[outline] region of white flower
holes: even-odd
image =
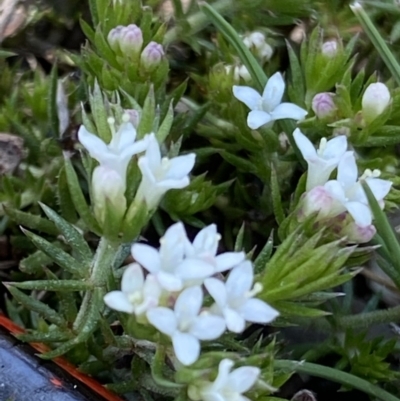
[[[233,78],[235,82],[239,82],[241,77],[242,78],[246,81],[250,81],[251,79],[251,75],[245,65],[238,66],[226,65],[225,70],[227,74],[231,74],[233,68]]]
[[[337,167],[347,148],[347,139],[344,135],[336,137],[328,141],[324,138],[321,139],[318,151],[315,148],[311,141],[298,129],[296,129],[293,134],[294,139],[301,153],[308,164],[307,179],[306,190],[308,191],[319,185],[323,185],[327,182],[332,171]]]
[[[257,129],[264,125],[280,119],[288,119],[301,120],[306,116],[307,111],[292,103],[281,103],[285,88],[285,84],[281,74],[278,72],[270,77],[264,89],[262,96],[253,88],[245,86],[233,86],[233,94],[237,99],[246,104],[251,110],[248,116],[247,121],[248,126],[252,129]]]
[[[364,119],[368,122],[372,121],[381,114],[389,105],[391,100],[391,96],[389,91],[386,85],[378,82],[370,84],[365,91],[362,98],[362,111]]]
[[[343,205],[344,209],[350,213],[357,225],[364,227],[371,225],[372,219],[372,214],[370,210],[368,200],[362,186],[362,181],[366,182],[379,204],[383,209],[384,203],[383,198],[389,193],[392,183],[389,181],[377,178],[380,174],[379,170],[371,171],[367,169],[362,177],[358,181],[358,170],[353,152],[346,152],[339,163],[338,168],[337,180],[328,181],[325,185],[325,187],[331,195]]]
[[[211,224],[200,231],[191,244],[189,240],[185,249],[186,258],[183,262],[183,267],[181,264],[180,269],[184,270],[189,269],[192,264],[199,260],[207,263],[213,266],[214,270],[214,273],[223,272],[232,268],[242,262],[245,258],[244,252],[226,252],[217,256],[216,255],[221,234],[217,233],[217,228],[215,224]]]
[[[200,260],[202,259],[193,260],[189,263],[184,263],[185,250],[190,243],[187,237],[184,227],[182,223],[177,223],[169,227],[160,241],[160,249],[158,250],[146,244],[134,244],[131,249],[132,257],[148,271],[156,277],[162,287],[168,291],[172,292],[181,291],[184,286],[185,282],[201,280],[214,274],[214,266],[207,262]]]
[[[249,49],[255,48],[254,49],[255,54],[263,61],[268,61],[272,57],[273,51],[272,47],[266,42],[265,36],[263,33],[256,31],[244,37],[243,42]]]
[[[233,360],[224,359],[219,363],[218,375],[214,382],[204,382],[197,385],[193,385],[189,386],[188,393],[189,397],[194,401],[249,401],[249,399],[242,395],[253,387],[261,373],[260,368],[249,366],[243,366],[231,371],[234,364]]]
[[[144,278],[143,269],[136,263],[131,263],[126,269],[123,274],[121,284],[121,291],[112,291],[104,296],[104,301],[106,305],[115,310],[128,313],[134,313],[138,316],[142,315],[148,310],[157,306],[158,304],[161,293],[161,289],[154,276],[149,274]]]
[[[147,138],[135,142],[137,134],[135,129],[131,123],[125,121],[129,120],[129,115],[124,115],[124,121],[120,126],[116,133],[114,127],[115,122],[113,118],[108,119],[112,132],[112,140],[108,145],[98,137],[90,132],[82,125],[79,130],[78,135],[79,140],[89,153],[91,157],[97,160],[101,166],[111,169],[117,172],[121,178],[122,182],[126,185],[126,174],[128,165],[133,155],[143,152],[147,147]]]
[[[255,284],[252,290],[253,280],[253,267],[250,261],[245,261],[233,269],[230,273],[226,283],[214,278],[209,278],[205,280],[205,287],[216,302],[211,309],[214,313],[224,316],[228,330],[237,333],[242,332],[245,328],[246,321],[256,323],[268,323],[275,319],[280,313],[263,301],[252,297],[262,290],[261,284]]]
[[[203,298],[202,290],[200,286],[195,286],[186,289],[180,294],[175,303],[174,310],[164,307],[159,307],[152,309],[147,312],[147,317],[150,323],[161,332],[169,336],[172,340],[174,351],[178,360],[185,365],[189,365],[195,362],[198,358],[200,354],[200,340],[212,340],[218,338],[225,330],[225,322],[221,317],[199,313],[202,306]]]
[[[190,181],[188,175],[194,166],[195,160],[195,154],[190,154],[169,159],[167,157],[161,158],[161,154],[159,145],[155,137],[152,133],[148,139],[148,146],[145,155],[139,158],[138,165],[142,174],[142,180],[138,189],[135,201],[140,201],[144,199],[147,205],[150,210],[156,208],[161,199],[166,192],[171,189],[178,189],[186,187]]]

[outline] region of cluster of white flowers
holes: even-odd
[[[100,164],[95,169],[92,176],[92,192],[95,215],[99,221],[103,221],[107,203],[112,205],[115,210],[123,214],[126,209],[126,200],[124,195],[126,188],[126,180],[128,166],[133,156],[145,152],[139,157],[138,165],[142,174],[142,179],[134,201],[145,201],[149,210],[155,209],[163,195],[169,190],[182,188],[188,185],[190,181],[188,175],[194,166],[195,154],[190,154],[169,159],[161,157],[160,147],[154,133],[146,135],[143,139],[136,141],[137,132],[130,120],[130,116],[126,113],[123,117],[123,122],[116,131],[114,118],[109,118],[108,121],[113,137],[108,145],[97,136],[91,133],[82,125],[79,130],[78,135],[79,140],[89,153],[91,157],[97,160]]]
[[[249,128],[256,129],[266,124],[271,124],[275,121],[281,119],[288,119],[301,120],[307,115],[307,111],[292,103],[281,103],[285,89],[285,83],[281,74],[278,72],[270,77],[261,95],[253,88],[245,86],[233,86],[233,93],[235,97],[246,105],[251,111],[248,116],[247,121]]]
[[[266,41],[265,35],[262,32],[256,31],[247,35],[243,38],[243,42],[249,49],[253,50],[258,58],[263,62],[270,60],[273,54],[273,49]]]
[[[303,199],[302,216],[308,216],[315,213],[318,220],[335,219],[335,227],[340,235],[347,236],[348,241],[358,243],[368,242],[374,235],[376,231],[372,223],[372,215],[367,198],[362,186],[362,182],[366,182],[382,208],[384,207],[384,198],[389,192],[393,182],[377,178],[381,175],[379,170],[372,171],[367,169],[362,176],[358,179],[358,169],[353,151],[347,151],[347,139],[344,135],[328,140],[322,138],[317,151],[311,142],[300,130],[296,129],[293,135],[297,145],[308,165],[306,192]],[[337,179],[329,180],[331,174],[337,167]],[[348,215],[352,218],[349,222]]]
[[[259,299],[253,297],[263,289],[259,283],[253,284],[253,267],[251,262],[246,260],[244,252],[227,252],[217,256],[217,250],[220,237],[214,224],[206,227],[200,231],[192,242],[188,239],[183,223],[176,223],[170,227],[160,241],[160,246],[158,250],[146,244],[134,243],[130,251],[136,262],[127,267],[122,278],[121,291],[112,291],[105,296],[104,301],[110,308],[120,311],[135,314],[137,321],[144,323],[149,323],[171,339],[176,358],[184,365],[190,365],[199,358],[201,349],[200,341],[217,339],[227,330],[240,334],[245,328],[246,322],[267,323],[278,317],[278,311]],[[205,289],[215,302],[210,308],[203,307]],[[220,273],[230,271],[226,281]]]

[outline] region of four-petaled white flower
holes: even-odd
[[[144,200],[150,210],[154,209],[159,203],[164,194],[171,189],[180,189],[186,187],[190,181],[188,175],[194,166],[195,160],[195,154],[190,154],[169,159],[167,157],[161,158],[160,146],[154,134],[150,134],[148,140],[148,144],[145,155],[139,158],[138,165],[142,174],[142,179],[137,192],[135,201],[139,201]]]
[[[200,354],[200,340],[212,340],[218,338],[225,330],[225,323],[223,318],[208,314],[199,314],[202,306],[203,298],[202,291],[200,285],[188,288],[181,292],[175,303],[174,310],[164,307],[158,307],[151,309],[147,312],[147,318],[151,324],[161,332],[167,335],[171,338],[175,354],[178,360],[185,365],[189,365],[195,362],[198,358]]]
[[[263,289],[261,285],[256,283],[253,288],[253,267],[250,261],[245,261],[238,266],[232,269],[226,282],[213,278],[206,279],[204,283],[206,288],[215,301],[215,304],[211,307],[211,311],[219,315],[224,316],[228,330],[237,333],[242,332],[245,328],[246,321],[256,323],[268,323],[275,319],[279,314],[276,310],[260,299],[252,298]]]
[[[298,129],[296,129],[293,134],[294,139],[305,160],[307,161],[308,166],[306,190],[308,191],[320,185],[324,185],[328,180],[330,175],[337,166],[345,153],[347,149],[347,138],[343,135],[339,136],[328,141],[324,138],[321,139],[318,151],[315,148],[311,141]]]
[[[211,224],[200,231],[196,236],[192,244],[189,240],[185,249],[185,254],[186,258],[180,268],[184,270],[190,269],[190,266],[200,260],[213,266],[215,273],[223,272],[232,268],[242,262],[245,258],[244,252],[226,252],[217,256],[218,243],[221,237],[219,233],[217,233],[217,228],[215,224]]]
[[[381,173],[378,171],[367,171],[358,181],[358,170],[353,152],[347,152],[342,158],[338,166],[337,180],[328,181],[324,186],[330,195],[342,205],[343,211],[347,210],[353,218],[356,224],[360,227],[367,227],[371,225],[372,221],[372,213],[369,207],[368,200],[362,186],[363,179],[370,188],[376,199],[383,209],[383,200],[390,190],[392,183],[389,181],[377,178]]]
[[[104,302],[111,308],[120,312],[133,313],[138,316],[142,315],[149,309],[156,307],[158,304],[161,293],[161,288],[155,277],[149,274],[145,278],[142,268],[136,263],[131,263],[126,269],[123,274],[121,284],[121,291],[112,291],[104,296]]]
[[[224,359],[219,363],[218,375],[214,382],[201,382],[197,385],[190,385],[188,391],[189,398],[195,401],[248,401],[250,400],[242,394],[251,389],[259,378],[261,372],[259,368],[250,366],[246,366],[240,367],[232,371],[234,364],[233,360]]]
[[[172,292],[180,291],[183,289],[185,282],[201,280],[214,274],[214,266],[206,261],[199,259],[194,260],[190,263],[183,263],[186,249],[190,243],[187,237],[185,229],[182,223],[177,223],[169,227],[160,241],[160,249],[158,250],[146,244],[134,244],[131,249],[132,257],[148,271],[156,277],[162,287],[166,290]]]
[[[117,172],[121,178],[121,180],[126,186],[126,175],[128,165],[133,155],[146,151],[148,139],[147,137],[141,140],[135,142],[137,132],[131,123],[126,121],[130,120],[128,115],[124,115],[124,122],[120,125],[116,133],[114,127],[115,122],[113,118],[109,118],[109,123],[112,130],[112,138],[109,144],[107,144],[97,136],[91,133],[82,125],[79,130],[78,135],[79,140],[89,153],[91,157],[97,160],[101,166],[111,169]]]
[[[253,88],[245,86],[233,86],[233,94],[237,99],[246,104],[251,110],[248,116],[247,121],[248,126],[252,129],[257,129],[264,125],[280,119],[288,119],[301,120],[307,115],[307,111],[292,103],[281,103],[285,88],[285,84],[281,74],[278,72],[270,77],[264,89],[262,96]]]

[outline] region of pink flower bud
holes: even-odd
[[[334,93],[323,92],[315,95],[312,101],[312,108],[316,116],[321,119],[328,117],[333,116],[337,109],[335,104],[333,100],[334,96]]]
[[[138,127],[140,120],[140,112],[134,109],[124,109],[125,113],[129,116],[129,122],[136,128]]]
[[[152,41],[143,49],[141,56],[141,65],[145,70],[149,71],[153,71],[160,63],[165,53],[162,45]]]
[[[338,48],[338,44],[336,40],[331,40],[323,43],[321,51],[322,51],[322,54],[329,58],[332,58],[336,56]]]
[[[137,25],[131,24],[123,28],[121,32],[119,42],[121,51],[125,54],[129,56],[130,55],[134,55],[138,54],[141,50],[143,43],[143,35],[141,30]]]
[[[334,205],[335,201],[326,189],[322,186],[318,186],[313,188],[304,195],[303,200],[301,212],[302,217],[307,217],[313,214],[317,214],[317,221],[325,218],[331,217],[332,210],[335,210]]]
[[[347,243],[355,243],[359,244],[369,242],[374,236],[376,232],[376,227],[372,224],[363,227],[359,225],[354,222],[350,222],[341,230],[340,235],[347,238]]]

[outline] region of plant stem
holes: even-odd
[[[200,11],[188,17],[186,21],[190,27],[189,32],[185,32],[185,34],[193,34],[199,31],[206,26],[211,23],[208,17],[201,11]],[[234,4],[233,0],[219,0],[212,4],[212,7],[217,11],[221,13],[225,13],[226,11],[230,11],[234,8]],[[177,40],[181,32],[181,27],[177,26],[167,32],[164,37],[163,45],[168,45]]]
[[[89,279],[95,288],[95,290],[86,291],[80,308],[74,323],[73,326],[74,330],[80,331],[83,326],[87,323],[86,319],[89,310],[95,302],[99,311],[102,309],[99,304],[102,300],[102,296],[105,292],[107,279],[112,269],[112,265],[118,249],[118,245],[110,242],[105,238],[103,236],[100,240],[91,268],[90,279]]]
[[[337,320],[338,326],[342,328],[350,328],[365,329],[375,324],[384,323],[388,323],[393,322],[400,321],[400,305],[392,308],[365,313],[349,316],[343,316]]]
[[[327,379],[364,392],[383,401],[400,401],[398,398],[377,386],[376,386],[365,380],[351,374],[332,368],[317,364],[302,361],[280,360],[275,360],[274,365],[277,368],[290,371],[294,371],[311,375]]]

